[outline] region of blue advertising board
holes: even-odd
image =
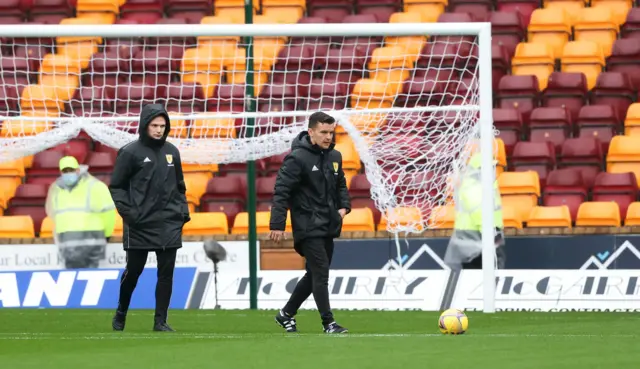
[[[590,235],[581,236],[509,237],[506,242],[506,269],[640,269],[640,235]],[[332,269],[384,269],[433,270],[444,269],[443,259],[449,238],[428,238],[423,239],[400,239],[400,257],[399,259],[395,239],[340,240],[336,241],[332,265]]]

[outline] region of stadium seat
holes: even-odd
[[[47,197],[48,187],[42,184],[22,184],[18,186],[13,197],[9,200],[7,204],[9,207],[22,206],[34,206],[43,207],[45,203]]]
[[[246,188],[244,182],[240,176],[230,176],[228,177],[216,177],[209,180],[205,192],[200,199],[200,203],[201,211],[208,212],[223,212],[227,215],[229,224],[234,224],[233,221],[235,217],[239,212],[244,211]]]
[[[112,232],[112,237],[122,237],[124,228],[123,220],[120,215],[116,212],[116,219],[113,234]]]
[[[494,42],[491,47],[492,49],[492,84],[493,90],[496,90],[500,81],[506,74],[507,76],[510,69],[510,63],[511,55],[506,46]],[[472,55],[465,60],[469,61],[466,71],[475,67],[477,48],[472,48]]]
[[[532,208],[538,204],[538,200],[540,196],[540,181],[537,172],[533,171],[528,171],[524,172],[503,172],[498,178],[498,185],[500,190],[503,207],[512,207],[521,221],[526,222]]]
[[[466,13],[470,15],[473,21],[480,22],[484,22],[490,19],[490,13],[494,6],[492,1],[488,0],[451,0],[449,3],[449,11],[455,13]]]
[[[227,234],[229,233],[229,229],[227,217],[224,213],[218,212],[206,213],[204,212],[190,213],[191,221],[185,224],[183,228],[183,235],[188,236],[203,236]]]
[[[76,7],[76,16],[79,18],[91,18],[95,19],[102,24],[113,24],[120,13],[120,0],[77,0]]]
[[[167,111],[188,114],[200,112],[204,112],[204,101],[205,101],[203,89],[196,83],[169,82],[165,87],[166,99],[166,107]]]
[[[129,20],[144,24],[154,24],[164,16],[164,0],[127,0],[120,8],[120,19]]]
[[[563,10],[551,8],[541,8],[533,11],[528,29],[528,43],[540,43],[549,45],[552,50],[552,55],[561,55],[565,44],[570,40],[572,32],[571,26],[572,24],[569,14]]]
[[[408,57],[404,48],[399,46],[385,46],[374,50],[372,56],[371,61],[367,66],[370,74],[370,78],[381,82],[389,86],[387,87],[394,96],[401,92],[402,88],[402,82],[410,77],[410,71],[413,67],[413,63],[418,57],[418,53],[415,54],[415,59]]]
[[[607,151],[612,137],[616,135],[620,126],[619,121],[613,106],[609,105],[589,105],[583,107],[580,111],[576,124],[580,138],[595,138],[601,143],[603,153]]]
[[[184,83],[198,83],[201,87],[206,98],[212,97],[218,84],[219,84],[222,78],[223,63],[224,57],[224,49],[217,47],[205,47],[189,48],[184,51],[180,68],[181,74],[181,81]]]
[[[20,0],[5,0],[0,6],[0,22],[3,24],[7,24],[22,23],[26,15],[21,6],[22,5]]]
[[[540,2],[536,0],[496,0],[496,11],[506,12],[519,13],[523,20],[523,24],[526,28],[530,22],[531,16],[534,10],[540,7]]]
[[[640,226],[640,202],[634,202],[630,204],[629,205],[625,218],[624,225],[627,226]]]
[[[510,157],[513,151],[515,145],[522,137],[524,129],[522,118],[522,114],[516,109],[499,109],[493,109],[494,126],[498,129],[499,133],[498,136],[504,143],[507,157]]]
[[[371,209],[364,207],[366,208],[356,208],[352,209],[350,213],[345,216],[343,220],[342,231],[347,232],[363,231],[368,232],[375,232],[375,227],[373,213]]]
[[[587,137],[589,138],[573,138],[567,139],[563,145],[558,162],[558,169],[565,168],[572,168],[580,170],[584,183],[588,188],[592,188],[596,176],[603,168],[604,156],[602,151],[602,147],[595,138]]]
[[[403,0],[355,0],[355,10],[357,14],[370,14],[375,15],[379,23],[380,22],[387,23],[393,13],[401,11],[403,8]]]
[[[455,205],[446,205],[444,206],[437,206],[432,210],[430,214],[428,223],[430,228],[443,229],[453,229],[455,222]]]
[[[517,207],[512,206],[513,202],[509,202],[509,201],[505,204],[503,200],[502,206],[503,220],[504,228],[508,228],[523,229],[523,223],[520,209],[516,206]]]
[[[537,172],[540,180],[540,187],[544,187],[546,182],[546,177],[551,170],[555,169],[556,163],[556,156],[554,146],[551,142],[529,142],[521,141],[515,145],[511,160],[511,165],[516,172],[520,172],[533,170]]]
[[[60,174],[59,164],[59,160],[65,155],[59,151],[53,150],[45,150],[35,154],[32,167],[27,172],[27,178],[32,177],[41,176],[58,177]]]
[[[0,216],[0,238],[35,238],[34,223],[30,216],[26,215],[9,216],[5,215],[6,216]]]
[[[613,15],[615,22],[619,25],[624,23],[628,13],[629,9],[633,7],[633,2],[629,0],[591,0],[591,7],[599,10],[606,11],[606,9],[610,9]]]
[[[627,74],[616,72],[602,72],[597,78],[595,86],[592,90],[590,96],[590,105],[607,105],[612,106],[615,112],[615,116],[619,121],[623,120],[630,105],[636,101],[636,94],[635,89],[632,85],[631,80]]]
[[[347,99],[349,88],[349,84],[341,83],[325,83],[324,78],[310,80],[309,93],[309,98],[303,106],[304,110],[308,110],[312,111],[319,110],[337,110],[346,108],[347,104]]]
[[[576,221],[576,226],[581,227],[621,227],[621,219],[618,204],[614,202],[600,202],[592,201],[590,202],[586,202],[580,205]]]
[[[548,176],[546,185],[543,189],[542,205],[547,206],[556,206],[565,205],[568,207],[571,218],[575,221],[580,204],[588,200],[588,188],[585,184],[580,170],[575,168],[565,168],[551,171]]]
[[[256,199],[258,211],[265,211],[270,210],[272,202],[273,194],[275,186],[276,176],[270,176],[268,177],[260,177],[256,179]]]
[[[640,8],[635,7],[630,9],[627,15],[625,22],[621,27],[621,34],[620,34],[622,38],[640,38]]]
[[[312,17],[318,17],[325,18],[330,23],[341,23],[345,17],[352,13],[353,7],[353,1],[333,0],[307,0],[308,15]]]
[[[365,174],[357,174],[351,178],[351,181],[349,189],[349,194],[352,199],[357,198],[371,198],[370,189],[371,191],[371,186]]]
[[[116,103],[115,110],[117,114],[128,115],[139,115],[143,105],[153,103],[155,102],[156,96],[155,86],[150,85],[138,82],[139,83],[123,84],[116,87]],[[129,127],[129,131],[133,131],[137,130],[137,123],[136,126]]]
[[[54,225],[53,221],[50,217],[46,217],[42,222],[38,233],[38,237],[41,238],[53,238]]]
[[[423,230],[421,226],[424,223],[422,222],[423,214],[419,207],[396,207],[388,210],[387,213],[382,215],[380,221],[378,225],[378,230],[383,231],[387,229],[389,218],[395,224],[399,226],[404,226],[413,225],[417,226],[419,230]]]
[[[383,82],[375,79],[363,78],[356,81],[350,100],[351,106],[356,109],[391,108],[395,97],[398,91],[395,88],[394,84]]]
[[[436,22],[439,16],[444,13],[446,8],[448,4],[448,0],[404,0],[404,12],[415,12],[421,14],[422,18],[424,22]]]
[[[522,18],[518,12],[508,12],[496,11],[491,13],[490,18],[490,22],[492,26],[492,42],[502,45],[507,49],[509,59],[513,58],[518,43],[522,42],[525,38],[526,34]]]
[[[606,160],[607,168],[607,172],[612,173],[621,173],[634,172],[637,181],[640,175],[640,137],[634,136],[615,136],[611,141]]]
[[[391,36],[385,37],[384,42],[386,47],[402,47],[404,57],[410,60],[414,61],[418,59],[419,55],[427,40],[427,35],[416,35],[414,36]],[[400,12],[396,13],[393,13],[390,18],[389,23],[422,23],[424,20],[421,13],[411,12]]]
[[[212,172],[184,172],[184,178],[186,189],[186,194],[187,202],[196,206],[200,206],[200,200],[202,196],[206,191],[207,186],[208,182],[212,177]]]
[[[190,128],[190,134],[192,138],[213,138],[217,137],[222,138],[236,138],[235,119],[231,118],[208,118],[196,119],[192,120]],[[211,115],[208,113],[203,113],[203,115]]]
[[[560,152],[562,145],[566,139],[571,136],[572,128],[571,116],[568,109],[560,107],[540,107],[533,110],[531,114],[529,126],[530,130],[530,142],[550,142],[555,146],[554,152]]]
[[[607,60],[607,70],[611,72],[617,72],[626,73],[632,82],[632,86],[636,88],[640,87],[640,45],[636,39],[619,39],[614,42],[611,55]]]
[[[527,227],[553,227],[572,228],[572,220],[568,206],[564,205],[560,205],[558,206],[536,206],[532,209],[527,222]]]
[[[514,57],[511,61],[512,67],[512,74],[515,76],[528,76],[532,75],[536,77],[538,81],[539,89],[543,91],[546,87],[549,76],[554,70],[555,66],[555,56],[553,47],[549,44],[545,43],[523,43],[517,45]]]
[[[564,10],[570,18],[572,26],[578,20],[580,16],[580,12],[585,8],[586,4],[585,0],[547,0],[543,2],[543,7],[547,9],[553,9],[559,11]]]
[[[165,4],[165,9],[166,13],[169,17],[180,18],[185,18],[189,24],[198,24],[203,17],[214,13],[213,5],[212,2],[205,0],[167,0]],[[215,3],[221,2],[225,2],[223,1],[218,1]]]
[[[547,87],[542,96],[542,106],[547,107],[558,107],[567,109],[570,114],[572,123],[577,120],[580,109],[586,104],[588,94],[586,76],[582,73],[573,73],[553,72],[549,78]]]
[[[629,204],[638,200],[638,185],[636,177],[631,173],[609,173],[603,172],[598,174],[595,180],[594,186],[592,190],[592,200],[603,202],[609,201],[618,203],[621,218],[624,218]]]
[[[59,24],[64,19],[73,16],[74,10],[70,2],[66,0],[32,0],[29,12],[29,21],[45,24]]]
[[[508,75],[503,77],[500,81],[498,89],[496,93],[497,107],[507,109],[516,109],[521,113],[524,126],[527,127],[529,122],[529,118],[532,110],[539,105],[540,99],[540,89],[538,81],[536,77],[532,75],[514,76],[516,75]]]
[[[605,65],[605,60],[602,48],[596,43],[592,41],[569,41],[564,47],[561,57],[561,72],[580,72],[584,73],[587,79],[587,86],[590,91],[595,85],[596,79],[601,72]]]
[[[231,232],[231,234],[249,234],[249,219],[248,212],[240,212],[235,218]],[[270,232],[270,211],[260,211],[256,213],[256,230],[258,234],[265,234]],[[285,228],[285,232],[292,232],[290,214],[288,211],[287,218]]]
[[[629,106],[627,111],[626,116],[624,123],[624,129],[625,135],[630,136],[640,136],[640,103],[634,103]]]
[[[299,19],[303,17],[306,11],[306,2],[303,0],[262,0],[262,13],[270,17],[273,17],[279,23],[296,23]]]
[[[619,26],[615,18],[613,13],[610,9],[604,8],[591,7],[582,10],[578,19],[574,26],[574,41],[589,41],[594,42],[601,46],[604,56],[607,57],[611,54],[611,50],[613,43],[617,38],[619,30]]]

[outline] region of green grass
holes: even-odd
[[[499,313],[490,315],[477,312],[469,313],[470,330],[463,336],[444,336],[437,332],[437,313],[421,312],[336,311],[337,320],[352,331],[348,335],[334,336],[321,334],[318,313],[311,311],[300,312],[297,325],[306,333],[292,335],[283,333],[273,320],[274,311],[171,311],[169,322],[178,331],[174,333],[155,333],[151,331],[152,311],[131,311],[125,332],[110,332],[111,311],[97,310],[21,310],[0,309],[0,368],[67,369],[104,368],[159,369],[179,368],[198,369],[266,369],[363,368],[425,369],[454,368],[583,369],[638,368],[640,361],[639,339],[640,319],[636,314],[614,313]]]

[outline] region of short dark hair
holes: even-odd
[[[331,116],[323,112],[319,111],[312,114],[309,118],[308,124],[308,128],[312,129],[316,127],[319,123],[330,124],[331,124],[335,123],[335,119]]]

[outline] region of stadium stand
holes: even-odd
[[[505,223],[512,228],[640,225],[638,190],[640,170],[640,103],[636,102],[640,80],[640,9],[626,1],[500,0],[493,1],[351,0],[254,0],[255,23],[338,23],[491,21],[493,34],[494,123],[499,132],[497,141],[504,151],[499,158],[498,182],[503,198]],[[139,113],[139,107],[125,101],[152,102],[155,96],[162,96],[173,116],[171,136],[200,138],[215,134],[236,135],[238,129],[233,119],[203,119],[186,122],[179,114],[207,112],[212,105],[220,111],[243,111],[244,50],[237,47],[238,38],[197,38],[198,46],[216,45],[219,53],[227,55],[219,66],[210,65],[211,47],[188,48],[175,40],[173,46],[144,49],[134,42],[127,45],[96,37],[60,38],[1,49],[0,111],[20,111],[23,116],[98,115]],[[309,110],[330,107],[373,108],[407,104],[425,105],[425,88],[445,88],[428,73],[410,74],[413,65],[454,63],[446,55],[470,55],[478,50],[465,49],[465,44],[439,43],[421,36],[388,38],[362,44],[357,38],[331,47],[278,38],[256,39],[256,94],[267,101],[259,111],[269,111],[271,102],[292,108],[304,102]],[[6,0],[0,3],[0,24],[153,24],[244,23],[244,1],[116,0],[46,0]],[[81,135],[64,144],[20,160],[0,163],[0,238],[50,237],[52,224],[43,211],[44,195],[58,174],[58,159],[69,154],[90,167],[91,173],[108,183],[117,151]],[[187,164],[184,169],[193,221],[185,229],[185,235],[245,234],[247,229],[245,164],[203,166]],[[387,219],[374,206],[359,155],[342,130],[338,139],[354,209],[345,219],[345,231],[383,231]],[[257,162],[258,232],[267,232],[271,191],[284,154]],[[452,205],[436,209],[397,209],[402,219],[440,216],[440,230],[453,227]],[[403,123],[380,115],[354,118],[353,124],[364,132],[375,132],[376,127]],[[0,135],[10,137],[19,132],[37,134],[45,126],[15,121],[2,123]],[[315,65],[326,65],[322,81],[334,80],[341,83],[310,83],[319,76],[299,72]],[[309,101],[298,102],[298,86],[310,86]],[[395,58],[407,51],[416,55],[415,59]],[[122,234],[122,222],[120,218],[115,235]],[[308,62],[322,57],[327,63]],[[203,66],[214,68],[203,74]],[[351,99],[336,99],[351,94]]]

